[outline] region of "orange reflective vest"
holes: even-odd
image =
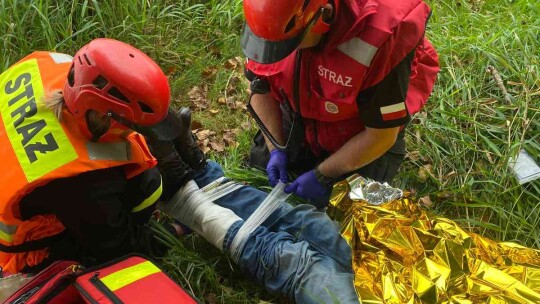
[[[44,105],[44,98],[61,89],[66,81],[72,58],[68,55],[48,52],[35,52],[21,60],[0,75],[0,156],[3,165],[0,180],[2,187],[0,194],[0,267],[6,272],[17,272],[25,267],[39,264],[48,255],[47,240],[62,232],[65,228],[55,215],[51,214],[38,215],[23,221],[20,216],[19,201],[35,188],[45,185],[52,180],[74,176],[87,171],[123,166],[128,179],[156,165],[156,161],[150,153],[142,135],[135,133],[130,134],[124,142],[98,143],[90,142],[82,135],[74,118],[68,111],[64,110],[61,123],[52,111]]]

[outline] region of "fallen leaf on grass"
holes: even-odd
[[[236,109],[247,110],[247,107],[245,103],[240,101],[236,101],[235,106]]]
[[[203,126],[201,122],[200,121],[192,120],[191,127],[192,131],[193,129],[194,134],[197,129],[202,129]]]
[[[238,127],[234,129],[227,129],[223,130],[221,135],[216,134],[216,132],[206,129],[198,129],[193,131],[193,134],[196,136],[199,148],[205,153],[212,151],[219,153],[224,152],[227,147],[237,147],[239,144],[235,138],[242,132]]]
[[[433,167],[431,164],[427,164],[419,168],[418,173],[418,178],[423,182],[427,181],[427,180],[430,176],[433,177],[432,171]]]
[[[411,151],[407,152],[405,157],[411,161],[414,162],[418,161],[420,158],[420,151],[414,150],[416,151]]]
[[[198,140],[202,140],[207,139],[211,136],[215,134],[216,133],[210,130],[198,130],[194,132]]]
[[[453,177],[458,175],[458,173],[454,171],[452,171],[450,172],[444,176],[444,179],[449,179]]]
[[[221,142],[213,141],[215,142],[210,142],[211,148],[215,151],[219,152],[223,152],[225,148],[224,144]]]
[[[202,72],[202,76],[207,79],[215,78],[213,77],[218,73],[218,69],[214,67],[206,67]]]
[[[233,97],[229,97],[226,99],[226,103],[229,108],[234,109],[235,105],[235,98]]]
[[[209,102],[207,97],[208,89],[207,87],[201,88],[197,86],[195,86],[188,92],[188,96],[192,104],[198,109],[207,109],[209,105]]]
[[[228,130],[230,129],[224,130],[223,139],[225,143],[228,147],[238,147],[239,143],[236,140],[236,136],[240,133],[240,129],[236,129]]]
[[[495,164],[495,162],[491,156],[491,153],[487,152],[485,152],[487,158],[490,164],[493,164],[491,165]]]
[[[242,66],[242,58],[240,57],[235,57],[228,60],[228,61],[224,63],[224,67],[227,69],[235,69]]]
[[[429,196],[425,196],[419,199],[421,205],[422,204],[424,206],[428,207],[432,207],[433,205],[433,203],[430,197]]]

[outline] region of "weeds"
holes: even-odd
[[[521,149],[525,149],[536,161],[540,161],[540,7],[535,0],[452,1],[448,0],[431,0],[433,11],[427,34],[439,52],[441,63],[441,71],[434,91],[425,109],[407,129],[408,156],[395,183],[401,188],[414,190],[419,196],[430,196],[434,204],[434,211],[458,222],[466,229],[500,240],[515,242],[540,249],[540,180],[520,186],[506,164]],[[187,94],[193,86],[209,86],[209,100],[218,108],[217,99],[225,95],[230,72],[221,68],[228,59],[241,55],[239,40],[242,23],[241,0],[184,0],[138,1],[52,0],[31,1],[0,0],[0,32],[2,36],[0,56],[0,69],[3,70],[35,49],[71,53],[95,37],[111,37],[131,43],[154,57],[170,77],[175,106],[190,104]],[[173,251],[162,261],[172,274],[199,298],[207,303],[256,303],[260,300],[276,300],[242,277],[240,271],[223,255],[195,236],[182,241],[168,239]],[[265,187],[264,174],[243,168],[255,128],[249,128],[238,138],[239,146],[221,154],[212,154],[235,179],[249,181],[258,186]],[[247,114],[224,109],[216,117],[201,111],[195,112],[195,117],[208,127],[216,130],[236,127],[246,121]],[[491,74],[485,71],[490,65],[497,70],[510,97],[510,104]],[[239,83],[238,98],[245,97],[245,85]],[[208,77],[204,71],[210,67],[217,69],[217,74]]]

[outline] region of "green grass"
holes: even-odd
[[[516,241],[522,244],[540,248],[540,185],[538,181],[522,186],[517,183],[511,171],[507,169],[508,160],[521,148],[526,149],[538,162],[540,153],[539,94],[540,86],[539,61],[540,9],[535,1],[473,1],[474,5],[463,0],[451,6],[446,1],[432,1],[434,12],[429,28],[429,36],[439,51],[441,59],[441,70],[437,86],[426,110],[427,116],[409,130],[409,151],[418,151],[417,160],[409,162],[402,170],[402,186],[416,189],[422,194],[431,195],[439,212],[459,222],[473,231],[501,240]],[[505,82],[512,101],[508,104],[492,76],[486,69],[489,65],[495,67]],[[418,179],[417,168],[428,164],[433,165],[433,176],[426,181]]]
[[[498,240],[511,241],[540,249],[540,180],[521,186],[507,167],[508,159],[520,149],[526,149],[538,162],[540,153],[540,9],[536,0],[432,0],[433,15],[428,28],[428,35],[440,54],[441,72],[433,94],[425,109],[408,129],[407,139],[409,155],[395,183],[402,188],[414,190],[419,196],[430,196],[434,203],[433,211],[458,222],[466,229]],[[212,108],[221,110],[215,115],[195,109],[195,118],[206,128],[216,131],[238,127],[247,120],[247,114],[218,104],[218,98],[228,96],[240,101],[247,97],[244,82],[230,83],[242,73],[224,67],[228,59],[241,55],[239,37],[242,21],[241,0],[179,1],[168,0],[56,1],[51,0],[31,1],[0,0],[0,70],[4,70],[25,55],[36,49],[72,53],[93,38],[112,37],[133,44],[153,57],[170,77],[175,106],[191,105],[187,93],[195,86],[208,88],[208,98]],[[279,298],[270,295],[246,279],[227,257],[197,237],[189,237],[182,241],[167,239],[173,249],[163,262],[172,275],[205,303],[257,303],[261,300],[279,302]],[[239,147],[210,155],[220,162],[231,176],[239,180],[247,180],[258,186],[264,186],[264,174],[242,168],[255,128],[248,128],[238,137]],[[491,74],[485,71],[488,66],[496,67],[512,99],[509,104]]]

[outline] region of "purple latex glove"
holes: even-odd
[[[312,204],[318,207],[324,207],[327,203],[330,197],[331,189],[319,183],[313,170],[306,172],[300,176],[293,182],[285,187],[284,192],[289,193],[293,193],[298,196],[308,200]]]
[[[288,158],[286,152],[276,149],[275,149],[270,152],[270,158],[266,168],[267,174],[270,184],[272,187],[276,186],[279,180],[285,183],[289,182],[288,181],[287,170]]]

